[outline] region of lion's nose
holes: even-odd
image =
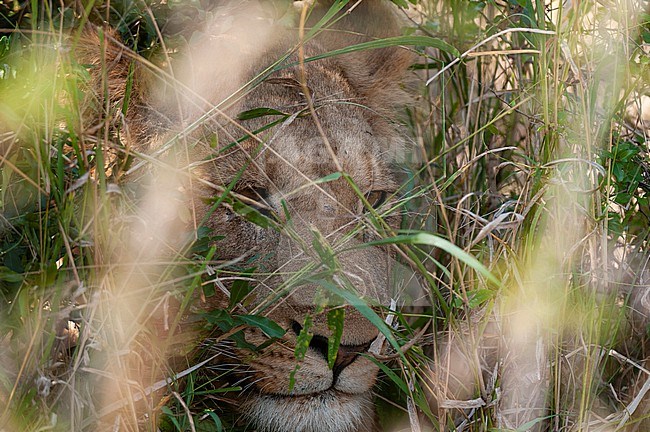
[[[338,350],[337,355],[333,369],[333,373],[335,378],[336,379],[342,370],[349,365],[358,357],[360,353],[368,349],[364,347],[350,347],[341,345]]]
[[[348,366],[353,363],[360,354],[367,352],[370,346],[370,341],[369,343],[357,345],[339,345],[333,368],[333,380],[335,383],[342,371]],[[318,335],[314,335],[311,340],[309,346],[321,355],[323,359],[327,362],[328,356],[328,340],[326,337]],[[298,330],[299,333],[300,328],[294,324],[294,331]]]

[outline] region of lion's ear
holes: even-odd
[[[409,66],[415,62],[415,55],[407,49],[399,46],[357,51],[337,58],[347,77],[357,90],[378,107],[404,104],[403,92],[399,91],[399,85],[404,79]],[[320,37],[325,49],[330,51],[368,41],[401,35],[402,20],[398,13],[398,8],[388,0],[364,0],[359,3],[352,1],[339,12],[341,14],[334,27],[323,31]],[[320,0],[316,8],[316,18],[333,4],[333,0]]]
[[[108,98],[111,105],[121,104],[126,92],[126,85],[131,60],[127,55],[127,49],[122,43],[116,30],[109,28],[97,28],[88,26],[82,33],[78,44],[73,51],[78,63],[88,68],[90,79],[90,90],[99,99]],[[106,104],[102,101],[98,106],[102,107]]]
[[[335,19],[337,28],[343,29],[376,38],[396,36],[400,33],[400,20],[397,15],[398,9],[393,3],[388,0],[350,0],[341,10]],[[335,4],[336,0],[318,0],[315,6],[315,15],[319,18]]]

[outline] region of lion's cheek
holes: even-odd
[[[334,375],[320,355],[309,352],[302,361],[297,362],[292,352],[282,349],[276,350],[270,349],[259,357],[247,361],[254,376],[255,386],[261,394],[295,396],[313,394],[331,389],[350,394],[360,394],[370,391],[374,385],[379,367],[367,358],[360,356],[355,359],[353,363],[341,371],[334,383]]]
[[[379,369],[377,365],[367,358],[360,356],[351,364],[341,372],[335,384],[335,389],[345,393],[358,394],[370,391],[374,386]]]
[[[207,225],[212,233],[223,238],[216,241],[219,258],[225,260],[239,259],[243,257],[249,257],[256,254],[265,260],[271,257],[275,256],[275,251],[279,242],[280,233],[270,228],[263,228],[248,221],[238,215],[227,209],[218,208],[208,221]]]
[[[281,395],[300,395],[318,393],[329,389],[332,385],[333,376],[332,372],[322,360],[308,354],[300,363],[296,361],[292,352],[283,352],[267,353],[260,358],[249,363],[255,375],[257,389],[262,393]]]

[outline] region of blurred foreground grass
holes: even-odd
[[[385,380],[377,390],[379,411],[387,430],[405,428],[409,421],[446,430],[608,430],[646,431],[650,426],[650,318],[650,271],[648,265],[650,166],[650,17],[646,1],[421,1],[411,5],[403,33],[436,36],[456,48],[461,55],[415,46],[421,60],[412,69],[417,100],[405,113],[406,125],[419,162],[402,166],[404,199],[409,212],[403,228],[423,231],[448,240],[460,249],[444,251],[415,236],[404,235],[394,240],[410,253],[411,267],[425,288],[425,302],[398,313],[397,340],[404,346],[429,322],[432,327],[401,357],[384,367]],[[148,60],[163,51],[157,32],[164,33],[167,52],[172,56],[222,6],[221,2],[115,0],[88,2],[0,2],[0,203],[0,431],[96,430],[98,418],[119,408],[136,415],[137,396],[153,384],[172,341],[158,341],[141,320],[172,298],[182,304],[217,275],[248,277],[245,264],[238,269],[223,268],[212,246],[215,234],[200,228],[179,233],[181,248],[173,262],[162,262],[154,250],[142,251],[128,229],[135,219],[146,227],[167,210],[154,203],[181,201],[172,188],[146,202],[151,183],[123,181],[125,170],[142,159],[135,154],[123,161],[120,137],[104,118],[84,119],[79,112],[88,94],[88,71],[71,59],[81,25],[107,22],[118,31],[127,45]],[[211,373],[200,368],[147,401],[146,416],[133,420],[144,430],[232,430],[228,404],[230,389],[210,388]],[[467,392],[444,380],[452,363],[462,366]],[[135,360],[123,355],[128,344],[140,345],[147,356]],[[72,349],[58,337],[68,324],[77,341]],[[163,246],[172,240],[154,231],[146,233]],[[135,279],[142,290],[126,290],[123,278]],[[143,266],[134,269],[129,254],[136,251]],[[191,223],[191,215],[177,209],[176,218]],[[116,387],[96,389],[106,376]],[[413,406],[430,419],[415,420]],[[481,265],[499,280],[490,283]],[[452,398],[445,387],[458,391]],[[272,7],[287,7],[279,0]],[[177,326],[179,315],[169,318]]]

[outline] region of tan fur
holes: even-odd
[[[203,199],[221,193],[208,185],[226,186],[243,166],[250,164],[233,191],[246,195],[256,189],[267,189],[266,205],[273,209],[284,228],[281,232],[265,230],[244,220],[222,205],[208,218],[207,227],[226,238],[217,243],[219,259],[230,260],[254,254],[263,257],[254,264],[268,276],[260,277],[247,309],[265,305],[264,314],[288,330],[283,339],[257,355],[238,349],[235,354],[250,370],[249,382],[256,382],[242,397],[240,410],[259,432],[346,432],[375,430],[371,393],[378,369],[368,358],[359,355],[377,336],[378,330],[352,306],[343,306],[346,313],[339,358],[347,351],[348,365],[332,372],[322,352],[312,345],[295,376],[295,387],[290,391],[290,376],[298,363],[294,357],[295,323],[302,324],[306,316],[314,313],[315,285],[301,285],[271,304],[264,302],[295,272],[320,260],[310,247],[316,231],[336,249],[349,249],[336,256],[341,269],[337,278],[347,278],[357,291],[372,303],[386,305],[390,298],[392,258],[388,250],[380,247],[351,249],[372,237],[370,230],[354,237],[347,235],[365,215],[361,201],[343,178],[318,185],[312,182],[338,170],[320,133],[317,122],[309,113],[299,65],[281,69],[221,111],[213,109],[298,42],[296,29],[280,28],[262,17],[256,1],[241,1],[232,18],[238,24],[225,31],[227,21],[217,20],[172,63],[176,84],[150,84],[156,80],[142,65],[136,75],[148,82],[141,86],[126,115],[126,127],[133,132],[126,144],[138,151],[151,152],[172,136],[200,119],[201,126],[180,140],[188,146],[195,179],[188,202],[200,221],[209,209]],[[391,166],[404,143],[390,119],[405,97],[400,85],[412,57],[404,48],[387,48],[305,63],[306,86],[314,102],[318,121],[342,169],[351,176],[362,192],[395,192],[397,185]],[[392,5],[388,1],[365,0],[336,26],[305,45],[307,57],[373,38],[398,35],[399,27]],[[123,83],[130,59],[114,42],[107,44],[101,59],[113,68],[108,76],[109,100],[99,98],[103,106],[118,107],[124,94]],[[276,119],[267,117],[237,122],[232,121],[240,112],[262,106],[298,116],[220,153],[222,147]],[[324,312],[314,316],[313,334],[325,338],[331,335]],[[258,345],[267,339],[258,329],[246,330],[247,341]],[[222,307],[224,298],[212,298],[197,308]],[[328,5],[317,7],[310,20],[311,25]],[[399,217],[395,214],[385,219],[397,229]],[[283,201],[291,214],[291,221],[284,220]],[[87,40],[89,48],[100,43],[91,36]],[[298,56],[294,52],[287,61],[298,63]],[[217,150],[208,145],[217,137]]]

